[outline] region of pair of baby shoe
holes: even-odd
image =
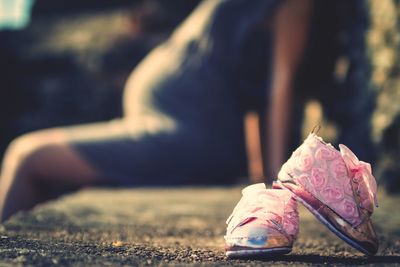
[[[278,255],[289,253],[297,236],[299,228],[299,218],[297,208],[297,201],[302,204],[336,235],[358,250],[368,255],[374,255],[378,249],[378,240],[370,218],[377,203],[377,185],[369,164],[359,160],[350,149],[343,145],[339,145],[340,152],[331,145],[326,143],[315,134],[311,133],[301,146],[295,150],[290,158],[282,167],[278,175],[278,181],[273,183],[273,189],[267,189],[263,183],[251,185],[242,190],[242,198],[227,221],[228,226],[225,238],[226,244],[226,256],[231,257],[249,257]]]

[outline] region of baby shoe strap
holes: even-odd
[[[227,229],[228,233],[232,233],[236,228],[242,226],[251,221],[258,218],[262,220],[271,227],[285,235],[295,235],[298,229],[297,220],[297,210],[295,206],[295,201],[291,199],[291,196],[289,192],[278,190],[270,190],[263,188],[259,185],[253,185],[242,190],[243,196],[226,222],[228,225]]]

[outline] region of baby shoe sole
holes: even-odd
[[[294,190],[286,185],[280,181],[278,181],[275,183],[279,186],[287,189],[293,193],[293,197],[309,210],[315,217],[331,231],[335,234],[341,239],[356,249],[365,254],[371,256],[377,253],[375,252],[377,251],[370,251],[359,245],[357,242],[350,238],[340,231],[330,222],[322,215],[308,203],[300,196],[295,193]],[[314,200],[319,202],[321,206],[323,205],[333,212],[331,209],[322,203],[313,196],[310,194],[311,196]],[[295,185],[298,186],[300,185]]]
[[[234,250],[230,250],[226,251],[226,256],[229,258],[265,258],[270,257],[287,254],[291,252],[292,248],[291,247],[269,248],[248,248],[242,247]]]

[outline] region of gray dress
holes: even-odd
[[[91,163],[107,178],[119,184],[133,185],[219,184],[231,182],[238,178],[247,175],[247,163],[244,139],[243,114],[250,109],[262,109],[267,98],[268,76],[271,40],[270,34],[260,24],[270,16],[280,0],[205,0],[193,12],[175,31],[168,40],[153,50],[135,69],[128,80],[124,95],[124,117],[108,122],[66,128],[72,145],[80,155]]]

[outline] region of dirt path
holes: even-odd
[[[227,260],[224,255],[224,246],[223,237],[225,230],[225,220],[240,197],[240,187],[228,188],[135,189],[88,189],[40,206],[30,212],[18,214],[1,227],[0,234],[0,266],[33,265],[38,266],[61,265],[88,266],[149,265],[210,265],[259,266],[268,264],[293,265],[317,265],[333,264],[337,265],[372,264],[400,265],[400,197],[388,197],[381,194],[380,199],[381,206],[374,215],[374,219],[381,243],[381,247],[377,256],[370,258],[365,257],[344,243],[318,223],[306,210],[301,209],[301,231],[292,253],[278,258],[252,261]]]

